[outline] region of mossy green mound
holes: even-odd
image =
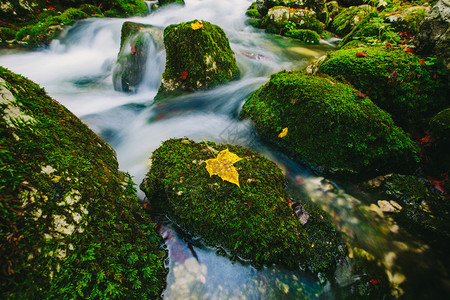
[[[237,66],[235,56],[230,47],[229,41],[224,31],[218,26],[205,21],[199,21],[195,20],[193,21],[170,25],[164,31],[164,42],[166,50],[166,65],[161,84],[158,93],[154,99],[157,100],[167,97],[176,96],[184,93],[211,88],[237,78],[239,75],[239,70]],[[197,27],[191,27],[197,22],[202,23]]]
[[[160,0],[158,1],[161,6],[172,4],[184,5],[185,4],[184,0]]]
[[[368,47],[340,50],[329,53],[327,59],[319,66],[319,73],[322,73],[343,78],[349,82],[363,93],[367,94],[377,105],[391,114],[396,124],[409,130],[422,130],[432,116],[443,108],[450,106],[449,89],[446,83],[446,69],[437,63],[430,61],[430,65],[419,57],[401,50],[382,47]]]
[[[153,152],[151,169],[140,186],[154,207],[167,213],[171,219],[195,235],[201,236],[208,244],[223,247],[233,255],[250,260],[257,265],[277,263],[291,268],[305,267],[314,272],[329,272],[333,270],[341,255],[340,244],[335,230],[329,219],[321,209],[307,202],[301,203],[309,215],[309,219],[304,226],[294,214],[285,195],[283,174],[275,164],[255,152],[240,146],[198,143],[185,139],[173,139],[165,142]],[[219,151],[226,149],[244,159],[234,164],[239,174],[240,187],[216,176],[210,176],[205,167],[205,161],[214,158],[212,149]]]
[[[161,248],[162,240],[142,213],[135,195],[134,185],[128,175],[119,171],[114,151],[75,116],[64,107],[48,96],[43,89],[29,80],[0,67],[0,240],[0,263],[2,267],[0,282],[2,296],[15,299],[116,298],[158,298],[165,284],[166,271],[162,263],[167,253]]]
[[[281,34],[284,30],[303,29],[307,29],[312,30],[320,34],[325,30],[325,24],[318,20],[316,12],[308,9],[301,9],[291,8],[283,6],[275,6],[270,9],[265,17],[261,20],[261,26],[265,28],[268,32],[273,33]]]
[[[362,98],[359,92],[347,85],[326,77],[309,76],[301,73],[290,73],[285,71],[272,75],[270,81],[253,94],[245,103],[240,116],[250,118],[254,123],[258,132],[266,139],[276,143],[286,152],[298,159],[304,161],[323,172],[366,173],[379,172],[383,170],[411,168],[418,159],[416,147],[403,131],[394,125],[392,120],[388,114],[379,108],[367,97]],[[277,137],[284,127],[289,129],[286,136],[282,138]]]
[[[353,6],[349,8],[341,8],[330,24],[330,31],[331,31],[342,37],[350,33],[355,26],[357,26],[364,18],[368,14],[375,11],[375,8],[368,5],[363,5],[359,6]]]
[[[285,33],[286,36],[294,38],[302,41],[306,43],[314,44],[318,44],[320,41],[320,36],[314,31],[306,29],[296,29],[294,30],[290,30]]]

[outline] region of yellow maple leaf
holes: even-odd
[[[286,136],[288,132],[288,127],[287,127],[283,129],[282,130],[278,136],[278,138],[282,138]]]
[[[210,175],[217,175],[224,180],[228,181],[235,184],[240,187],[239,182],[239,175],[233,164],[243,159],[231,152],[227,148],[218,154],[217,158],[211,159],[206,160],[206,169]]]
[[[203,25],[201,21],[196,21],[198,22],[192,23],[190,24],[192,29],[197,30],[203,27]]]

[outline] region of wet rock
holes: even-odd
[[[450,68],[450,1],[446,0],[439,0],[436,4],[428,13],[421,24],[418,32],[414,40],[414,45],[415,43],[417,53],[425,55],[431,55],[436,57],[443,61],[449,70]]]
[[[320,272],[328,273],[333,270],[342,253],[342,249],[338,235],[327,215],[317,206],[305,200],[301,200],[303,219],[308,221],[303,225],[290,206],[284,188],[284,176],[275,164],[253,151],[239,146],[198,143],[188,140],[173,139],[165,142],[152,155],[152,166],[140,187],[155,208],[169,215],[171,219],[194,235],[199,236],[211,245],[223,247],[235,257],[246,259],[258,266],[276,264],[295,269],[299,267],[306,268],[315,273]],[[205,160],[215,158],[211,150],[225,150],[225,148],[244,159],[233,164],[238,171],[240,187],[214,175],[210,176],[205,167]]]
[[[239,70],[236,64],[235,56],[231,48],[227,37],[224,31],[218,26],[205,21],[194,20],[193,21],[170,25],[164,31],[164,40],[166,51],[166,66],[158,93],[155,98],[155,101],[167,97],[171,97],[199,90],[209,89],[239,77]]]
[[[160,29],[151,25],[142,24],[130,22],[125,22],[122,27],[121,46],[113,72],[113,79],[114,89],[118,91],[131,92],[137,91],[138,87],[141,83],[146,73],[146,63],[149,56],[157,56],[162,52],[164,47],[163,42],[163,31]]]
[[[241,117],[249,118],[253,121],[258,132],[267,140],[275,144],[285,152],[306,163],[319,172],[339,174],[363,174],[374,173],[393,168],[408,169],[414,164],[417,157],[418,150],[402,129],[394,125],[390,116],[375,105],[367,97],[361,98],[353,88],[327,77],[310,76],[297,72],[281,72],[273,75],[268,83],[263,86],[246,101],[241,112]],[[287,126],[289,134],[279,139],[278,134]]]
[[[313,10],[292,8],[281,6],[277,6],[270,8],[267,14],[262,21],[262,25],[266,28],[268,32],[275,33],[280,33],[288,28],[285,26],[295,26],[291,29],[309,29],[317,32],[322,33],[325,28],[325,24],[321,22],[317,19],[317,14]]]
[[[158,298],[164,286],[166,273],[163,263],[166,253],[161,247],[162,241],[142,213],[135,194],[134,185],[129,175],[119,171],[114,150],[64,107],[48,96],[42,88],[27,79],[0,67],[0,130],[1,160],[0,177],[1,185],[0,212],[2,239],[0,250],[0,264],[2,268],[0,283],[2,294],[14,299],[26,299],[70,298],[80,294],[101,298],[109,298],[108,287],[112,283],[116,292],[128,298],[138,298],[144,295],[149,298]],[[117,267],[121,270],[120,282],[117,279]],[[146,284],[134,285],[138,281]]]

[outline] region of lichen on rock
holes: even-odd
[[[158,298],[165,284],[166,271],[163,264],[166,253],[161,247],[163,242],[142,212],[136,196],[134,185],[129,175],[119,171],[114,150],[64,107],[49,97],[42,88],[25,78],[0,67],[0,264],[2,268],[0,275],[0,289],[3,297],[18,299],[28,298],[39,299],[80,297],[85,298]]]
[[[284,186],[284,176],[276,165],[259,154],[241,146],[198,143],[185,139],[171,139],[163,143],[152,155],[152,165],[140,187],[146,193],[147,197],[156,209],[165,213],[180,226],[192,234],[200,236],[210,245],[222,247],[234,256],[249,260],[256,266],[278,264],[295,269],[300,266],[313,272],[332,273],[342,255],[343,250],[337,233],[329,218],[320,208],[304,199],[300,200],[302,206],[309,215],[307,222],[299,220],[290,206]],[[213,152],[227,149],[243,159],[234,164],[239,173],[240,187],[232,183],[224,181],[217,176],[210,176],[205,167],[205,161],[214,157]]]
[[[193,21],[170,25],[164,31],[164,40],[166,51],[166,66],[158,93],[155,98],[156,101],[166,97],[170,97],[198,90],[209,89],[239,77],[239,70],[236,64],[235,56],[231,48],[225,32],[218,26],[205,21],[194,20]],[[191,25],[200,22],[202,26],[195,30]]]
[[[258,132],[267,140],[277,145],[285,152],[291,155],[298,160],[305,162],[319,172],[350,174],[366,174],[392,169],[412,169],[418,160],[418,150],[403,130],[394,125],[390,115],[379,108],[367,97],[349,86],[325,76],[311,76],[298,72],[282,72],[272,75],[270,81],[253,94],[245,103],[240,117],[249,118],[253,121]],[[282,138],[276,137],[286,126],[289,130],[288,134]]]

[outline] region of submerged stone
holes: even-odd
[[[2,245],[0,249],[0,264],[3,268],[0,274],[0,284],[2,295],[13,299],[61,299],[79,296],[85,298],[158,298],[164,288],[166,272],[163,263],[167,253],[161,248],[163,242],[141,211],[130,176],[118,170],[118,165],[114,150],[64,107],[48,96],[42,88],[27,79],[0,67],[0,210]]]
[[[166,65],[161,84],[155,100],[159,100],[166,97],[172,97],[185,93],[212,88],[216,86],[237,78],[239,75],[239,70],[237,66],[235,56],[230,47],[229,41],[224,31],[218,26],[205,21],[193,21],[170,25],[164,31],[164,40],[166,51]]]
[[[125,22],[122,27],[121,46],[113,72],[113,79],[114,89],[118,91],[133,92],[137,90],[143,79],[147,70],[146,69],[146,63],[149,56],[156,56],[163,51],[163,31],[160,29],[151,25],[142,24],[130,22]]]
[[[305,162],[320,172],[331,173],[358,174],[377,173],[382,170],[397,169],[411,169],[418,160],[418,150],[402,129],[395,126],[389,114],[378,108],[369,98],[345,84],[336,81],[329,77],[311,76],[296,72],[282,72],[272,75],[270,81],[253,94],[245,103],[241,113],[241,117],[249,118],[253,121],[258,132],[267,140],[276,144],[285,152],[297,159]],[[284,127],[289,129],[285,137],[277,137]]]
[[[168,214],[172,220],[191,233],[200,236],[210,245],[222,247],[234,256],[251,260],[256,266],[278,264],[293,268],[307,268],[314,272],[332,272],[343,251],[337,232],[328,217],[320,208],[305,200],[300,201],[303,210],[309,215],[300,220],[294,213],[286,194],[284,186],[284,177],[277,165],[251,150],[240,146],[198,143],[185,139],[173,139],[164,142],[152,155],[152,166],[140,187],[155,208]],[[239,174],[240,187],[217,176],[210,176],[205,167],[205,161],[214,158],[216,152],[227,149],[243,159],[233,164]]]
[[[408,130],[419,130],[427,125],[431,117],[441,109],[450,105],[449,90],[446,80],[446,70],[441,64],[432,62],[428,65],[426,60],[400,49],[394,49],[383,47],[367,47],[341,50],[329,53],[327,58],[320,64],[319,73],[344,78],[363,93],[367,94],[373,102],[392,115],[393,120],[400,126]]]

